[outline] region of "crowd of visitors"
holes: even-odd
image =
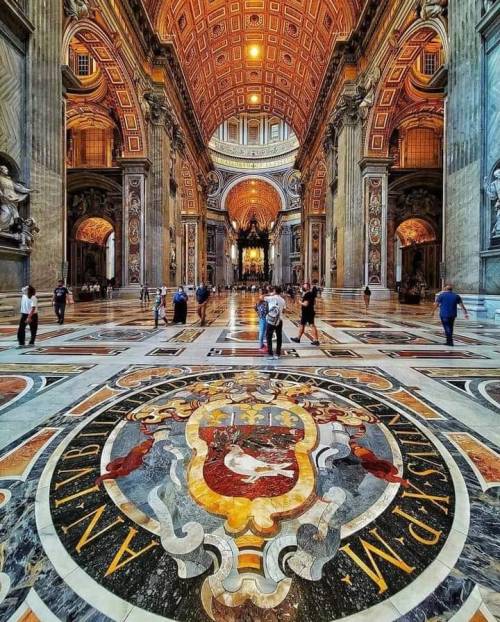
[[[258,290],[258,298],[255,307],[258,318],[258,339],[260,353],[267,353],[269,359],[278,360],[282,352],[283,330],[283,320],[287,305],[280,286],[261,286]],[[285,290],[291,307],[295,308],[297,297],[299,293],[300,319],[298,335],[290,339],[295,343],[299,343],[309,325],[312,336],[312,345],[320,346],[319,332],[315,324],[315,303],[321,291],[316,282],[311,283],[305,282],[298,293],[294,285],[288,285]],[[35,289],[31,284],[22,289],[19,325],[17,335],[19,348],[34,346],[38,327],[38,302]],[[453,333],[458,307],[462,308],[465,318],[468,319],[468,313],[460,296],[454,292],[451,284],[447,284],[442,292],[436,295],[432,315],[439,309],[440,317],[448,346],[453,346]],[[63,325],[65,318],[66,305],[73,303],[73,294],[61,278],[53,292],[52,303],[58,324]],[[200,326],[205,326],[207,322],[207,309],[211,294],[220,295],[221,286],[211,287],[202,281],[195,291],[196,310]],[[173,295],[171,303],[173,308],[172,324],[186,324],[187,320],[189,297],[183,286],[179,286]],[[167,325],[168,287],[164,285],[155,290],[152,308],[155,328],[158,328],[160,319]],[[113,284],[108,282],[103,293],[100,284],[84,284],[80,291],[93,293],[97,296],[112,298]],[[150,293],[148,283],[140,285],[140,304],[150,303]],[[372,293],[367,285],[363,292],[363,296],[366,312],[368,312]],[[30,340],[26,346],[26,327],[30,328]],[[257,293],[257,289],[254,284],[250,286],[250,293]],[[273,337],[276,337],[276,349],[273,349]],[[226,286],[225,290],[234,291],[233,287]]]

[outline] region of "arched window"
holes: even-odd
[[[437,129],[432,127],[409,127],[403,134],[403,141],[401,159],[403,168],[440,168],[442,165],[442,141],[441,136]]]
[[[257,120],[252,120],[248,122],[248,145],[256,145],[260,143],[260,122]]]

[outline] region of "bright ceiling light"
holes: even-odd
[[[249,46],[248,50],[248,54],[251,59],[256,60],[260,57],[261,51],[261,49],[259,45],[254,44]]]
[[[251,104],[258,104],[260,100],[259,95],[257,94],[252,94],[249,99]]]

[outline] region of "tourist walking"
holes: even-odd
[[[142,285],[141,284],[140,296],[140,300],[145,303],[146,301],[149,302],[150,300],[149,292],[149,288],[147,283],[146,283]]]
[[[162,307],[162,300],[161,289],[157,288],[152,308],[155,326],[157,329],[160,317],[160,310]]]
[[[36,292],[35,288],[30,285],[23,288],[20,309],[21,315],[17,335],[19,345],[18,348],[25,348],[26,330],[26,326],[29,325],[30,331],[30,337],[29,346],[34,346],[38,327],[38,314]]]
[[[205,326],[206,320],[206,311],[210,295],[210,291],[203,281],[202,281],[197,289],[195,294],[197,303],[197,314],[200,320],[200,326]]]
[[[259,347],[260,351],[264,353],[267,352],[267,347],[264,342],[266,335],[267,323],[266,318],[268,310],[268,303],[266,302],[263,289],[261,289],[259,295],[258,301],[255,306],[255,309],[257,313],[259,322]]]
[[[299,333],[297,337],[292,337],[291,340],[296,343],[300,343],[301,338],[304,334],[306,325],[310,325],[313,338],[312,345],[319,346],[320,344],[318,331],[315,325],[315,312],[316,292],[310,289],[310,284],[306,282],[303,285],[303,294],[300,302],[301,308],[301,316]]]
[[[57,319],[58,323],[62,325],[64,322],[65,310],[68,299],[69,291],[64,285],[64,281],[60,279],[56,288],[54,289],[52,302]]]
[[[453,346],[453,335],[454,325],[457,315],[457,309],[459,305],[462,309],[467,320],[469,318],[468,313],[460,296],[454,292],[451,284],[446,284],[444,291],[437,295],[435,302],[433,306],[432,316],[434,316],[435,310],[439,307],[440,318],[445,333],[447,346]]]
[[[363,293],[363,297],[365,306],[365,311],[368,312],[368,310],[370,303],[371,296],[371,292],[370,287],[366,286]]]
[[[268,358],[277,360],[281,355],[283,320],[283,314],[286,308],[286,303],[281,294],[281,287],[275,286],[271,295],[265,297],[268,307],[268,311],[266,317],[266,336],[267,342]],[[273,346],[272,341],[274,332],[276,335],[276,353],[273,355]]]
[[[182,286],[179,286],[177,291],[174,295],[173,300],[174,313],[173,320],[173,324],[186,324],[188,309],[187,303],[188,301],[188,296]]]

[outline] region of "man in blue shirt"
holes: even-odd
[[[195,292],[196,299],[198,304],[197,313],[200,320],[200,326],[205,326],[206,320],[206,310],[208,302],[210,296],[210,292],[203,280]]]
[[[443,292],[437,295],[433,308],[433,316],[436,309],[439,307],[440,311],[440,317],[446,337],[446,346],[453,346],[453,333],[454,323],[457,316],[457,307],[460,305],[464,313],[466,319],[468,319],[468,313],[464,305],[460,296],[452,291],[453,289],[451,284],[447,284]]]

